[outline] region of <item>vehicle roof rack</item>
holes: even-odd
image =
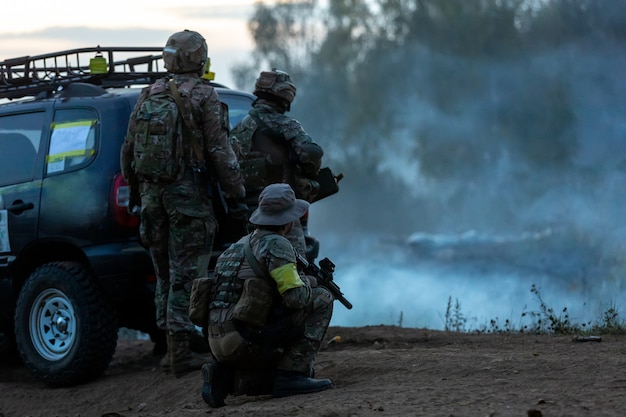
[[[28,96],[47,95],[74,82],[88,83],[108,88],[122,88],[137,85],[146,85],[169,74],[164,67],[162,57],[162,47],[98,47],[93,47],[74,49],[34,56],[26,56],[0,61],[0,98],[16,99]],[[213,76],[207,69],[207,75]],[[212,83],[217,87],[221,84]]]

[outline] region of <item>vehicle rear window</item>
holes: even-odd
[[[0,116],[0,185],[8,185],[32,181],[35,173],[35,165],[41,141],[44,117],[45,113],[41,112],[28,113]]]
[[[98,123],[97,114],[92,109],[64,109],[55,111],[54,121],[51,126],[50,146],[46,160],[46,174],[50,175],[78,169],[88,164],[95,157],[97,146],[96,127]]]
[[[220,93],[220,99],[228,105],[229,111],[230,127],[231,129],[241,121],[248,113],[251,107],[253,100],[248,96],[224,93]]]

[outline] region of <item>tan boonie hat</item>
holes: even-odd
[[[252,214],[249,220],[252,224],[266,226],[281,226],[298,219],[304,215],[310,205],[307,201],[295,198],[295,194],[291,187],[287,184],[281,183],[267,185],[262,191],[259,197],[259,206]]]

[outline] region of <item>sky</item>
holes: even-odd
[[[247,29],[247,21],[253,10],[253,0],[179,0],[175,1],[153,0],[134,0],[128,1],[110,0],[100,3],[88,3],[71,0],[59,3],[45,0],[13,1],[3,4],[3,10],[0,16],[0,61],[23,56],[31,56],[77,48],[104,46],[108,47],[129,46],[162,47],[172,33],[186,29],[194,30],[202,34],[207,41],[212,70],[216,73],[216,81],[234,87],[230,74],[232,67],[237,63],[246,60],[253,47],[253,43]]]

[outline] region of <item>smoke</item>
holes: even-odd
[[[530,313],[541,311],[541,303],[555,310],[557,315],[567,315],[571,323],[582,324],[597,320],[610,308],[624,306],[624,283],[607,278],[608,270],[599,262],[597,253],[588,253],[588,248],[570,244],[560,233],[549,229],[541,232],[507,236],[483,235],[473,232],[447,235],[419,233],[404,240],[385,239],[375,235],[358,234],[348,238],[322,239],[324,249],[322,255],[331,257],[337,265],[335,279],[345,296],[354,306],[351,311],[336,302],[333,324],[340,326],[357,326],[382,324],[441,329],[446,325],[446,310],[449,302],[454,306],[458,302],[468,330],[484,328],[493,319],[502,327],[506,319],[517,329],[532,324]],[[531,292],[533,285],[538,289],[543,301]]]
[[[387,139],[369,154],[376,158],[376,170],[368,172],[333,144],[333,138],[320,142],[327,150],[326,163],[345,174],[339,194],[312,205],[309,230],[321,242],[321,255],[330,257],[337,264],[336,281],[355,308],[349,311],[336,302],[333,324],[351,326],[394,324],[409,327],[443,328],[448,301],[458,302],[469,327],[509,319],[514,326],[522,326],[522,313],[539,309],[539,301],[530,288],[536,284],[545,303],[559,312],[564,307],[572,322],[581,323],[599,319],[605,309],[625,307],[626,229],[623,222],[626,199],[626,83],[622,82],[626,59],[624,46],[610,39],[596,36],[518,60],[476,61],[436,54],[420,45],[405,49],[401,56],[380,57],[405,70],[405,77],[385,80],[386,100],[380,108],[395,124],[393,129],[362,125],[363,131],[378,130]],[[299,118],[314,138],[325,133],[320,126],[308,126],[305,102]],[[332,117],[342,118],[350,111],[359,111],[356,104],[347,102],[345,112]]]

